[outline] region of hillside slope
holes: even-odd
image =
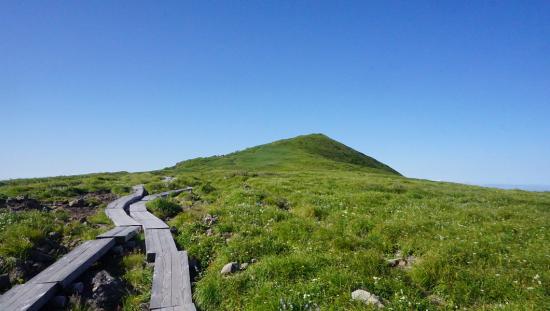
[[[351,300],[351,291],[364,289],[378,296],[388,310],[443,310],[460,309],[483,310],[547,310],[550,305],[548,290],[550,282],[550,194],[502,190],[405,178],[386,165],[318,133],[276,142],[221,156],[184,161],[173,167],[153,172],[100,174],[42,179],[7,181],[0,183],[0,199],[26,194],[47,204],[74,199],[91,192],[124,194],[133,184],[143,183],[150,193],[190,186],[194,187],[192,194],[182,194],[169,200],[183,207],[183,211],[166,221],[177,230],[174,236],[179,248],[187,250],[197,272],[194,287],[194,299],[201,310],[366,310],[363,303]],[[72,231],[56,213],[66,213],[56,208],[57,212],[31,211],[28,216],[0,211],[0,269],[3,273],[18,263],[24,263],[29,249],[51,230],[57,230],[64,239],[77,238],[84,225],[77,220]],[[146,278],[133,278],[124,309],[137,310],[148,298]],[[221,267],[233,261],[244,267],[228,275],[220,275]],[[39,222],[40,217],[48,221],[49,230]],[[99,205],[97,215],[103,214]]]
[[[330,138],[322,134],[310,134],[282,140],[250,148],[223,156],[217,156],[206,158],[200,158],[178,163],[175,168],[180,170],[191,169],[239,169],[254,170],[277,169],[291,170],[300,169],[370,169],[381,173],[400,174],[387,165]]]

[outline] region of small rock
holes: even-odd
[[[252,263],[256,263],[257,261],[257,259],[253,258],[249,261]]]
[[[213,230],[210,228],[206,230],[206,235],[208,236],[212,236],[213,234]]]
[[[189,257],[189,268],[191,279],[193,280],[198,276],[200,271],[200,267],[199,263],[197,259],[193,257]]]
[[[56,240],[60,238],[60,234],[57,232],[49,232],[48,234],[49,238]]]
[[[217,221],[218,217],[214,215],[207,214],[203,219],[203,221],[206,225],[210,226],[214,224]]]
[[[444,299],[439,296],[432,294],[433,295],[429,295],[427,298],[431,303],[440,306],[444,306],[445,304],[445,303]]]
[[[351,295],[353,300],[356,300],[364,302],[366,304],[374,305],[378,307],[379,308],[384,308],[384,306],[376,295],[372,294],[367,291],[360,289],[354,291]]]
[[[63,308],[67,305],[67,301],[68,301],[66,296],[56,296],[52,299],[51,299],[49,303],[52,307],[57,308]]]
[[[72,291],[77,294],[82,294],[82,293],[84,290],[84,283],[82,282],[77,282],[72,284]]]
[[[10,279],[8,274],[7,273],[5,274],[0,274],[0,290],[3,290],[8,289],[11,285]]]
[[[124,294],[124,287],[122,282],[120,279],[112,277],[107,271],[101,270],[95,274],[91,281],[92,299],[90,302],[94,310],[115,310],[120,300]]]
[[[119,256],[123,255],[123,247],[120,245],[118,245],[114,247],[111,250],[111,251],[114,255]]]
[[[398,265],[401,260],[400,258],[393,258],[395,259],[391,259],[387,260],[387,262],[390,267],[394,267]]]
[[[40,251],[44,253],[49,253],[52,249],[52,247],[48,244],[46,243],[42,245],[37,248]]]
[[[85,200],[83,198],[80,198],[73,200],[69,202],[69,207],[84,207],[86,204]]]
[[[246,263],[244,263],[240,265],[240,270],[245,270],[248,266],[250,264]]]
[[[222,269],[220,273],[223,275],[231,274],[232,273],[236,272],[239,268],[239,264],[236,262],[230,262],[232,263],[227,263]]]
[[[35,262],[37,263],[33,263],[31,267],[32,267],[32,271],[37,272],[39,272],[43,270],[46,266],[41,262]]]
[[[178,229],[176,227],[172,226],[170,227],[170,231],[172,234],[176,234],[178,233]]]

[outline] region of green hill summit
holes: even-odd
[[[195,159],[181,162],[176,165],[176,169],[234,169],[253,170],[276,169],[288,170],[301,169],[352,169],[360,169],[400,175],[396,170],[381,162],[349,147],[322,134],[309,134],[289,139],[285,139],[235,152],[227,155]]]

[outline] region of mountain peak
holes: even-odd
[[[362,168],[373,169],[382,172],[394,174],[400,174],[390,167],[325,135],[320,133],[314,133],[281,140],[247,149],[222,156],[195,159],[178,163],[176,167],[183,169],[206,169],[210,168],[251,170],[258,169],[268,169],[291,170],[299,168],[311,168],[358,169]]]

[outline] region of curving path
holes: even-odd
[[[142,225],[145,233],[145,237],[147,260],[155,262],[154,266],[153,283],[149,310],[170,311],[196,311],[195,307],[192,301],[191,283],[190,278],[187,252],[183,251],[178,251],[170,231],[169,226],[160,219],[147,211],[146,206],[147,201],[193,189],[189,188],[165,192],[159,194],[147,196],[129,206],[130,216]]]
[[[167,225],[146,210],[145,205],[146,201],[184,191],[189,189],[171,191],[145,197],[146,191],[142,185],[133,187],[134,193],[124,196],[110,203],[104,211],[117,227],[98,236],[96,240],[86,241],[74,249],[24,284],[17,285],[4,294],[0,296],[0,310],[9,311],[40,310],[59,290],[70,287],[71,283],[117,243],[124,243],[136,235],[142,226],[145,230],[147,254],[147,259],[155,262],[155,268],[150,309],[155,310],[187,311],[196,309],[191,299],[191,285],[189,275],[188,260],[186,251],[178,251],[172,238]],[[132,205],[136,211],[132,214]],[[126,212],[130,208],[130,215]]]

